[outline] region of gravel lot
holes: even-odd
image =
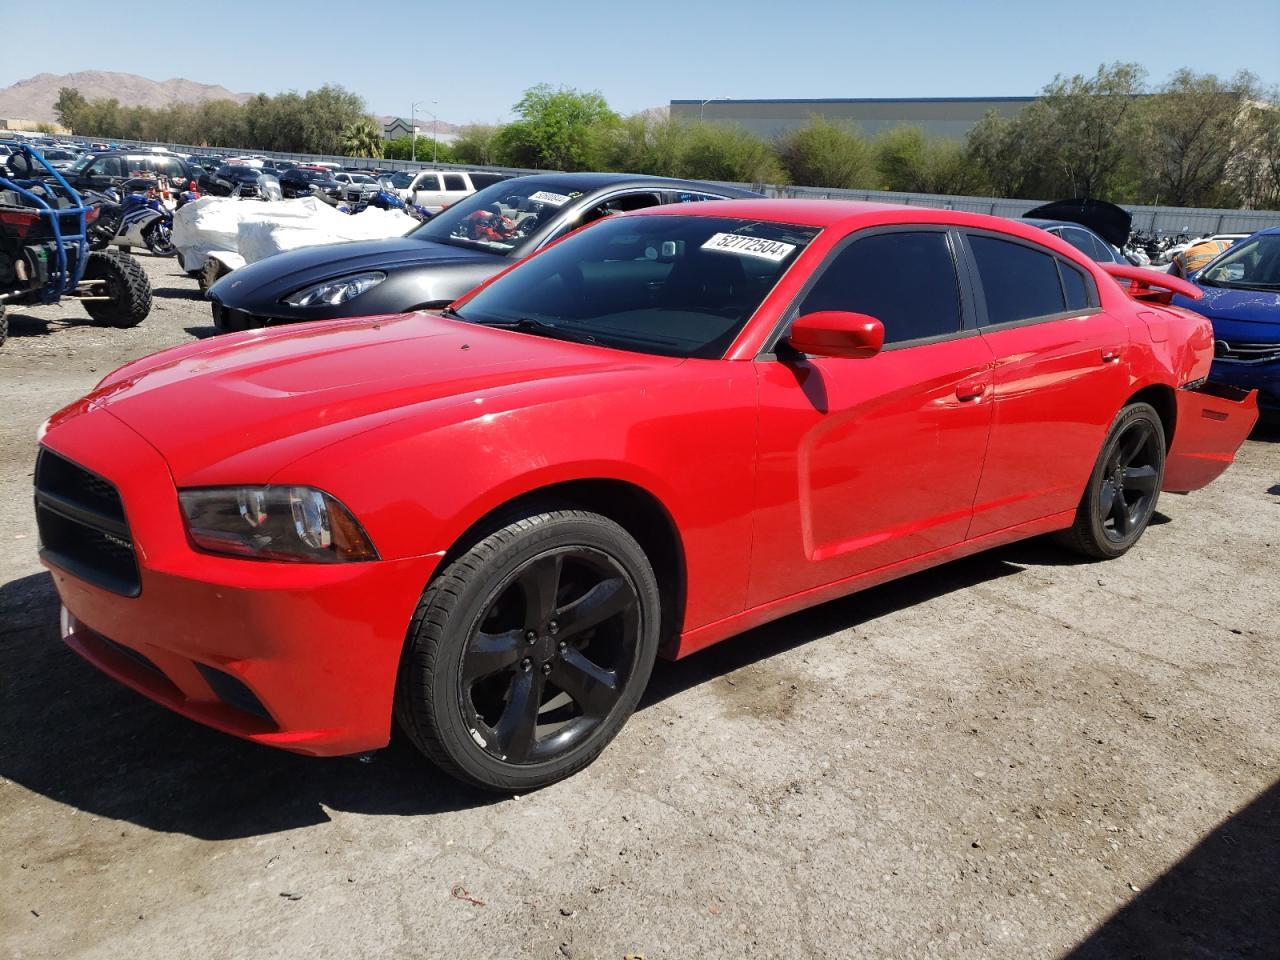
[[[1200,495],[1163,498],[1157,524],[1124,560],[1084,564],[1038,540],[949,565],[758,629],[680,663],[660,663],[641,710],[599,761],[578,777],[534,795],[496,799],[454,786],[398,744],[367,761],[306,759],[242,743],[177,718],[101,676],[59,644],[55,593],[36,559],[29,479],[37,424],[121,362],[211,332],[207,308],[173,262],[143,258],[155,288],[155,311],[140,328],[121,332],[84,326],[80,306],[15,310],[0,375],[0,688],[0,957],[119,958],[463,958],[948,957],[1275,957],[1280,949],[1280,588],[1280,430],[1259,430],[1226,476]]]

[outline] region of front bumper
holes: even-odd
[[[389,739],[395,675],[412,612],[437,560],[435,556],[351,564],[275,563],[217,557],[195,552],[188,543],[168,466],[152,447],[107,412],[92,408],[50,430],[44,445],[114,483],[124,504],[138,563],[141,590],[136,597],[122,596],[70,573],[45,556],[64,607],[63,634],[69,646],[107,674],[188,718],[249,740],[311,755],[341,755],[382,747]]]
[[[1258,363],[1231,361],[1216,359],[1212,365],[1210,376],[1211,380],[1231,385],[1244,390],[1257,390],[1258,394],[1257,401],[1260,408],[1269,412],[1280,412],[1280,360]]]

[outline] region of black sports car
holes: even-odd
[[[325,245],[285,252],[241,268],[215,283],[209,290],[215,327],[222,333],[272,324],[401,312],[447,304],[508,265],[578,227],[614,213],[663,204],[761,196],[757,193],[716,184],[625,174],[584,173],[580,174],[540,174],[502,181],[465,198],[401,238]]]

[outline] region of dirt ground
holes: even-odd
[[[0,362],[0,729],[0,958],[166,958],[707,958],[711,957],[1224,958],[1280,957],[1280,431],[1259,430],[1226,476],[1199,495],[1162,498],[1158,522],[1124,560],[1081,564],[1042,540],[1015,545],[821,607],[735,638],[681,663],[660,663],[642,708],[600,760],[579,776],[531,796],[494,798],[455,786],[398,744],[367,761],[306,759],[242,743],[175,717],[99,674],[60,645],[56,597],[37,559],[30,487],[37,424],[121,362],[210,332],[207,307],[173,263],[143,257],[155,288],[155,312],[135,331],[100,330],[83,324],[81,307],[17,309]]]

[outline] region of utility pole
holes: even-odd
[[[411,103],[411,135],[412,139],[411,154],[411,160],[416,161],[416,144],[417,132],[415,116],[416,110],[421,103]]]
[[[700,104],[699,123],[702,124],[704,117],[704,112],[706,104],[712,102],[728,100],[730,98],[724,97],[713,97],[701,101]]]

